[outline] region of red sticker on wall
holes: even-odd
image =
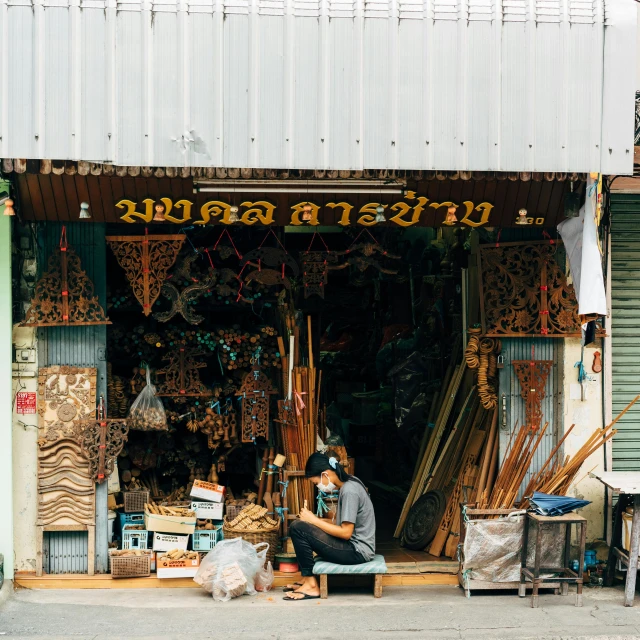
[[[16,403],[17,413],[23,415],[36,413],[36,392],[17,392]]]

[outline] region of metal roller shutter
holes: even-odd
[[[612,348],[612,408],[614,417],[640,392],[640,194],[613,194],[611,209],[611,235],[612,281],[611,290],[612,322],[611,326]],[[640,406],[636,405],[617,423],[618,433],[613,442],[613,470],[640,470]]]

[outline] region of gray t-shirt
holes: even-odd
[[[347,522],[354,524],[354,530],[350,541],[367,562],[373,560],[375,553],[375,517],[372,502],[363,484],[357,479],[351,479],[343,484],[339,492],[337,511],[337,525]]]

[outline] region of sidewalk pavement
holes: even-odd
[[[140,638],[197,640],[201,638],[263,640],[395,640],[506,639],[605,640],[640,639],[640,596],[634,608],[624,608],[622,589],[585,588],[584,606],[576,609],[574,592],[568,596],[542,595],[538,609],[530,608],[530,598],[520,599],[516,593],[495,592],[490,595],[475,595],[468,599],[458,587],[387,587],[381,600],[373,599],[370,590],[335,590],[326,601],[283,602],[281,589],[253,597],[245,596],[227,603],[218,603],[200,589],[111,590],[18,590],[0,609],[0,638],[63,638],[67,639]]]

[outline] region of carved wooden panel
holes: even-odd
[[[486,336],[495,337],[504,336],[519,337],[535,335],[550,337],[562,337],[580,334],[581,330],[576,297],[572,286],[568,284],[565,276],[556,259],[558,242],[543,241],[527,243],[510,243],[482,246],[479,252],[479,270],[483,332]]]
[[[114,253],[120,265],[125,271],[136,298],[143,308],[143,312],[147,317],[151,312],[151,308],[160,294],[162,285],[166,278],[169,270],[173,265],[185,239],[185,235],[146,235],[140,236],[107,236],[106,239]]]
[[[21,326],[47,327],[52,326],[70,326],[103,325],[110,323],[94,291],[94,285],[83,269],[78,255],[69,247],[64,245],[57,248],[49,258],[47,270],[42,276],[36,285],[33,299]]]
[[[514,360],[512,363],[521,386],[521,395],[526,404],[526,414],[527,426],[533,429],[537,429],[541,426],[542,414],[541,404],[545,396],[545,390],[547,379],[553,365],[553,361],[533,360]]]
[[[38,526],[86,529],[87,525],[95,525],[95,486],[90,469],[90,463],[83,454],[79,439],[81,435],[81,421],[95,414],[96,369],[56,366],[39,369],[38,388],[39,422],[38,455]]]
[[[242,397],[242,417],[241,438],[242,442],[254,442],[257,437],[269,438],[269,412],[270,396],[277,393],[273,387],[269,378],[257,368],[246,374],[241,386],[236,395]]]

